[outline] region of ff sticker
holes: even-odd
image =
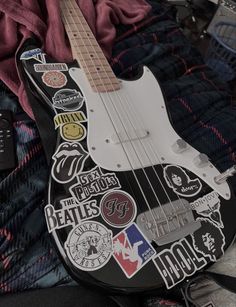
[[[206,257],[209,257],[211,261],[216,262],[218,258],[219,258],[224,254],[225,238],[221,228],[219,228],[213,223],[208,219],[202,218],[197,218],[197,221],[200,221],[202,227],[196,231],[192,234],[194,248],[200,253]]]
[[[64,246],[66,250],[68,257],[73,265],[78,268],[84,271],[94,271],[99,269],[103,267],[108,262],[112,255],[112,232],[103,225],[97,222],[87,221],[75,227],[69,234]]]
[[[155,250],[148,241],[143,235],[135,223],[129,226],[113,238],[113,242],[114,250],[113,256],[128,279],[133,277],[136,273],[142,269],[142,267],[148,263],[156,253]]]
[[[101,213],[101,214],[103,218],[106,222],[108,224],[115,227],[120,228],[124,227],[130,224],[135,219],[137,211],[136,205],[134,199],[127,193],[123,191],[117,190],[119,191],[113,191],[109,192],[105,195],[103,197],[100,203]]]
[[[191,197],[198,194],[200,191],[202,187],[202,185],[199,179],[198,178],[194,179],[190,179],[188,175],[186,173],[181,167],[173,165],[169,165],[164,168],[164,177],[167,183],[167,184],[176,194],[187,197]]]
[[[62,109],[64,111],[74,111],[79,110],[82,106],[84,102],[84,98],[81,93],[74,89],[62,89],[55,93],[54,97],[52,98],[53,102],[53,106],[58,109]]]
[[[64,87],[67,83],[67,77],[62,72],[58,71],[47,71],[49,72],[44,72],[44,74],[42,76],[42,80],[45,85],[52,88],[60,88]]]
[[[219,195],[217,192],[213,191],[196,200],[190,204],[192,209],[196,211],[198,214],[203,216],[208,217],[218,226],[223,228],[224,226],[222,222],[220,211],[220,202]]]
[[[65,142],[65,143],[60,144],[52,158],[53,158],[54,162],[53,163],[51,172],[52,176],[57,182],[61,183],[65,183],[69,182],[75,178],[83,168],[85,161],[88,157],[88,154],[79,143],[69,143]]]

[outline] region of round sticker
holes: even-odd
[[[86,130],[84,126],[78,123],[70,123],[63,125],[61,128],[61,135],[63,138],[64,139],[68,141],[79,141],[83,139],[86,135]]]
[[[94,271],[99,269],[105,265],[109,260],[112,255],[113,246],[112,245],[112,232],[103,225],[97,222],[93,222],[84,222],[72,229],[68,236],[67,240],[65,243],[65,247],[68,256],[73,265],[80,269],[84,271]]]
[[[49,87],[56,88],[61,88],[66,85],[67,81],[67,79],[65,75],[62,72],[58,71],[47,71],[49,72],[45,72],[42,77],[43,82]]]
[[[136,205],[134,199],[127,193],[123,191],[112,191],[103,196],[100,205],[101,210],[101,214],[104,220],[110,225],[115,227],[120,228],[127,226],[129,224],[135,219],[137,211]]]

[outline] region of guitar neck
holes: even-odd
[[[120,83],[114,74],[108,62],[94,36],[81,11],[75,0],[60,0],[61,15],[65,28],[67,34],[70,42],[73,55],[74,59],[78,61],[80,66],[85,73],[93,91],[98,92],[106,92],[115,91],[120,88]]]

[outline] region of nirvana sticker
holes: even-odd
[[[192,209],[196,211],[199,215],[202,215],[210,218],[216,225],[220,227],[224,227],[224,226],[221,219],[220,208],[220,203],[219,194],[214,191],[207,194],[193,202],[191,204]]]
[[[202,226],[201,228],[194,232],[194,234],[192,235],[194,247],[195,249],[206,257],[207,257],[211,258],[209,259],[214,262],[224,254],[225,238],[223,234],[221,229],[219,228],[213,223],[210,220],[202,218],[197,218],[197,221],[200,221]]]
[[[61,88],[65,86],[67,82],[67,78],[62,72],[56,71],[48,71],[50,72],[45,72],[42,76],[42,80],[45,85],[52,88]]]
[[[80,269],[84,271],[94,271],[99,269],[103,267],[109,260],[112,254],[112,232],[103,225],[97,222],[84,222],[72,230],[69,234],[66,242],[65,243],[65,248],[68,256],[73,265]]]
[[[60,183],[65,183],[69,182],[75,178],[82,169],[85,161],[88,157],[88,154],[79,143],[62,143],[58,148],[53,157],[52,157],[54,161],[52,167],[52,175],[55,180]]]
[[[46,64],[34,64],[34,68],[35,72],[39,72],[56,71],[68,71],[68,66],[64,63],[48,63]]]
[[[52,98],[54,107],[58,109],[62,109],[64,111],[75,111],[81,108],[83,104],[84,100],[84,98],[81,93],[74,89],[62,89],[55,93],[54,97]]]
[[[133,224],[128,227],[121,232],[113,238],[114,253],[113,255],[115,259],[125,274],[127,278],[131,278],[153,257],[155,253],[155,249],[150,245],[148,241],[143,235],[134,222]]]
[[[55,116],[54,119],[55,126],[56,128],[60,127],[60,134],[63,139],[67,141],[79,141],[83,140],[86,136],[87,132],[85,128],[80,122],[84,122],[87,121],[87,120],[83,112],[75,112],[71,113],[62,113]]]
[[[97,201],[93,200],[86,203],[80,204],[76,203],[76,201],[72,198],[61,200],[62,208],[63,209],[55,210],[53,206],[49,204],[45,208],[45,212],[46,220],[49,232],[52,232],[53,230],[63,228],[71,225],[75,226],[81,223],[81,221],[93,218],[100,214],[100,210],[97,205]]]
[[[118,228],[121,228],[126,226],[132,222],[136,216],[137,209],[136,206],[134,199],[127,193],[123,191],[111,191],[113,192],[109,192],[105,195],[103,197],[100,203],[101,213],[101,214],[103,218],[109,225],[114,226]]]
[[[20,60],[28,60],[33,59],[43,64],[47,63],[45,58],[46,54],[42,52],[42,50],[38,48],[35,49],[26,51],[21,54]]]
[[[186,239],[182,239],[182,240],[172,245],[171,249],[165,249],[158,253],[154,260],[153,260],[162,278],[165,283],[167,289],[171,288],[182,281],[187,277],[193,275],[196,271],[201,269],[207,264],[206,260],[202,257],[198,257],[194,250],[191,246]]]
[[[78,202],[82,202],[87,201],[93,196],[95,196],[106,193],[108,191],[113,189],[117,189],[121,188],[119,181],[115,174],[116,173],[107,173],[103,174],[103,173],[99,167],[96,167],[90,171],[81,173],[77,177],[78,182],[74,185],[70,187],[70,191],[72,195],[76,198]]]
[[[173,189],[176,194],[187,197],[191,197],[199,193],[202,187],[202,185],[199,179],[190,179],[188,175],[186,173],[181,167],[172,165],[169,165],[164,168],[164,176],[167,183],[170,188]]]

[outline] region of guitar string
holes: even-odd
[[[181,227],[180,223],[179,216],[169,196],[154,166],[152,165],[153,170],[159,181],[165,194],[166,194],[168,200],[177,219],[177,221],[179,225],[179,227]],[[138,139],[144,151],[150,162],[151,162],[151,159],[149,157],[144,145],[136,133],[136,129],[133,124],[134,121],[129,118],[128,119],[128,123],[131,123],[134,129],[136,135],[136,139]],[[152,151],[158,160],[164,172],[164,167],[160,159],[155,151],[151,145],[151,147]],[[178,198],[184,209],[183,213],[184,211],[185,213],[186,209],[183,203],[178,194],[176,194]],[[114,87],[113,90],[117,96],[118,96],[120,103],[121,106],[122,104],[121,96],[117,95],[117,91],[114,91]],[[134,109],[133,111],[125,113],[123,114],[126,114],[122,116],[123,119],[126,115],[127,114],[135,114],[135,113]],[[126,107],[128,106],[130,106],[126,97],[125,98],[126,102],[127,100]],[[161,206],[162,212],[163,212],[165,217],[167,218],[166,214],[165,213]],[[103,65],[101,59],[99,57],[101,65],[102,67]],[[90,43],[92,47],[92,44],[90,40],[89,40]],[[116,113],[119,114],[119,111],[118,113],[116,109]],[[139,123],[143,123],[139,120]],[[112,81],[111,84],[112,88],[113,87],[112,85]],[[120,110],[121,110],[125,108],[121,108]],[[156,194],[154,190],[152,191]],[[144,129],[143,129],[144,131],[146,130]],[[176,225],[173,226],[176,227]],[[83,25],[82,26],[84,29]],[[173,223],[174,225],[174,220]]]
[[[155,225],[156,227],[157,235],[159,238],[159,231],[157,226],[155,217],[154,217],[147,199],[145,193],[144,193],[142,188],[139,182],[131,164],[128,156],[126,152],[122,143],[121,141],[121,144],[121,145],[123,149],[129,163],[133,174],[136,181],[139,187],[141,193],[148,207],[151,212],[152,217]],[[62,11],[62,15],[64,16],[64,19],[69,29],[71,30],[71,28],[69,23],[67,20],[66,16],[65,16]],[[84,66],[86,67],[87,65],[84,59],[83,60],[83,56],[81,56],[83,63],[84,61]],[[96,86],[92,77],[92,81],[96,89]],[[99,97],[100,95],[101,101],[103,101],[99,92],[98,93]],[[155,236],[151,233],[153,237],[153,240],[155,240]],[[129,181],[127,177],[125,173],[126,178],[128,183]],[[73,18],[73,22],[75,25],[76,26],[74,19]],[[81,51],[77,48],[77,50],[79,50],[80,55],[81,53]],[[110,119],[113,125],[113,123],[111,117]],[[77,45],[75,42],[76,47],[79,47]],[[66,5],[64,1],[65,6],[67,6],[67,3]],[[91,75],[89,71],[90,77]],[[118,140],[122,141],[120,139]],[[69,9],[70,11],[70,6]],[[119,139],[119,134],[118,137]],[[78,30],[77,32],[79,32]],[[108,115],[109,117],[109,114]],[[114,128],[115,130],[115,127]],[[145,216],[145,213],[144,214]]]
[[[174,212],[178,222],[179,226],[180,227],[181,227],[179,217],[176,210],[175,209],[170,198],[163,185],[154,167],[152,166],[153,169],[166,195],[169,202],[172,207],[173,212]],[[154,195],[155,193],[156,200],[157,200],[165,218],[166,218],[167,224],[170,233],[169,219],[168,219],[164,210],[152,185],[152,184],[149,179],[147,174],[145,172],[145,175],[153,192]],[[140,140],[136,134],[136,136],[137,138],[144,149],[145,153],[149,160],[151,162],[150,158],[147,153],[143,144]],[[120,120],[127,135],[129,137],[124,124],[123,123],[123,122],[120,118]],[[173,219],[171,219],[174,226],[175,228],[176,226],[174,222]],[[115,106],[116,112],[118,114],[120,114],[117,110]],[[90,43],[92,47],[94,47],[93,46],[90,40],[89,41]],[[121,102],[120,96],[118,95],[120,102]],[[101,67],[102,65],[103,67],[101,60],[100,58]],[[129,118],[128,122],[130,123],[130,122],[132,123]],[[111,97],[110,99],[113,105],[113,103]],[[161,165],[162,165],[159,158],[158,159],[159,161]],[[135,151],[133,144],[132,144],[134,151]],[[138,158],[141,163],[142,163],[139,157]],[[82,24],[81,23],[82,28],[84,28]],[[111,83],[111,87],[113,87],[112,85],[112,81]],[[94,50],[95,52],[95,48],[93,48]],[[136,154],[138,157],[137,153],[136,151]],[[122,119],[124,117],[123,115]],[[158,217],[159,219],[159,214]],[[106,70],[105,71],[106,73]],[[116,93],[117,95],[117,92]]]
[[[155,168],[153,166],[153,169],[158,179],[161,184],[162,187],[165,192],[175,214],[179,225],[179,227],[181,227],[179,217],[177,211],[175,211],[175,209],[170,198],[161,181],[157,173]],[[152,187],[153,192],[156,196],[156,198],[158,201],[164,215],[165,216],[167,221],[168,221],[167,217],[161,204],[159,201],[151,183],[149,180],[148,176],[146,175],[147,178],[151,187]],[[143,144],[138,137],[140,143],[144,149],[145,152],[150,161],[151,163],[151,161],[147,153]],[[158,159],[163,169],[165,169],[160,161],[160,160],[155,151],[154,152],[154,153]],[[183,204],[181,199],[180,201],[185,209],[184,205]],[[121,99],[119,95],[119,99],[121,103]],[[133,122],[129,119],[129,122],[131,123]],[[168,223],[169,232],[170,230],[169,224]],[[103,66],[101,61],[100,59],[101,65],[102,66]],[[135,128],[133,125],[132,123],[132,127]],[[95,52],[95,48],[93,48],[94,50]],[[116,108],[116,111],[118,114],[117,110]],[[81,26],[83,27],[82,23]],[[91,43],[90,39],[89,42]],[[92,43],[91,46],[93,47]],[[128,106],[130,105],[128,104],[127,104]],[[176,225],[173,226],[176,227]],[[111,84],[112,86],[112,81]],[[106,73],[106,70],[105,71]],[[174,222],[173,223],[174,225]]]

